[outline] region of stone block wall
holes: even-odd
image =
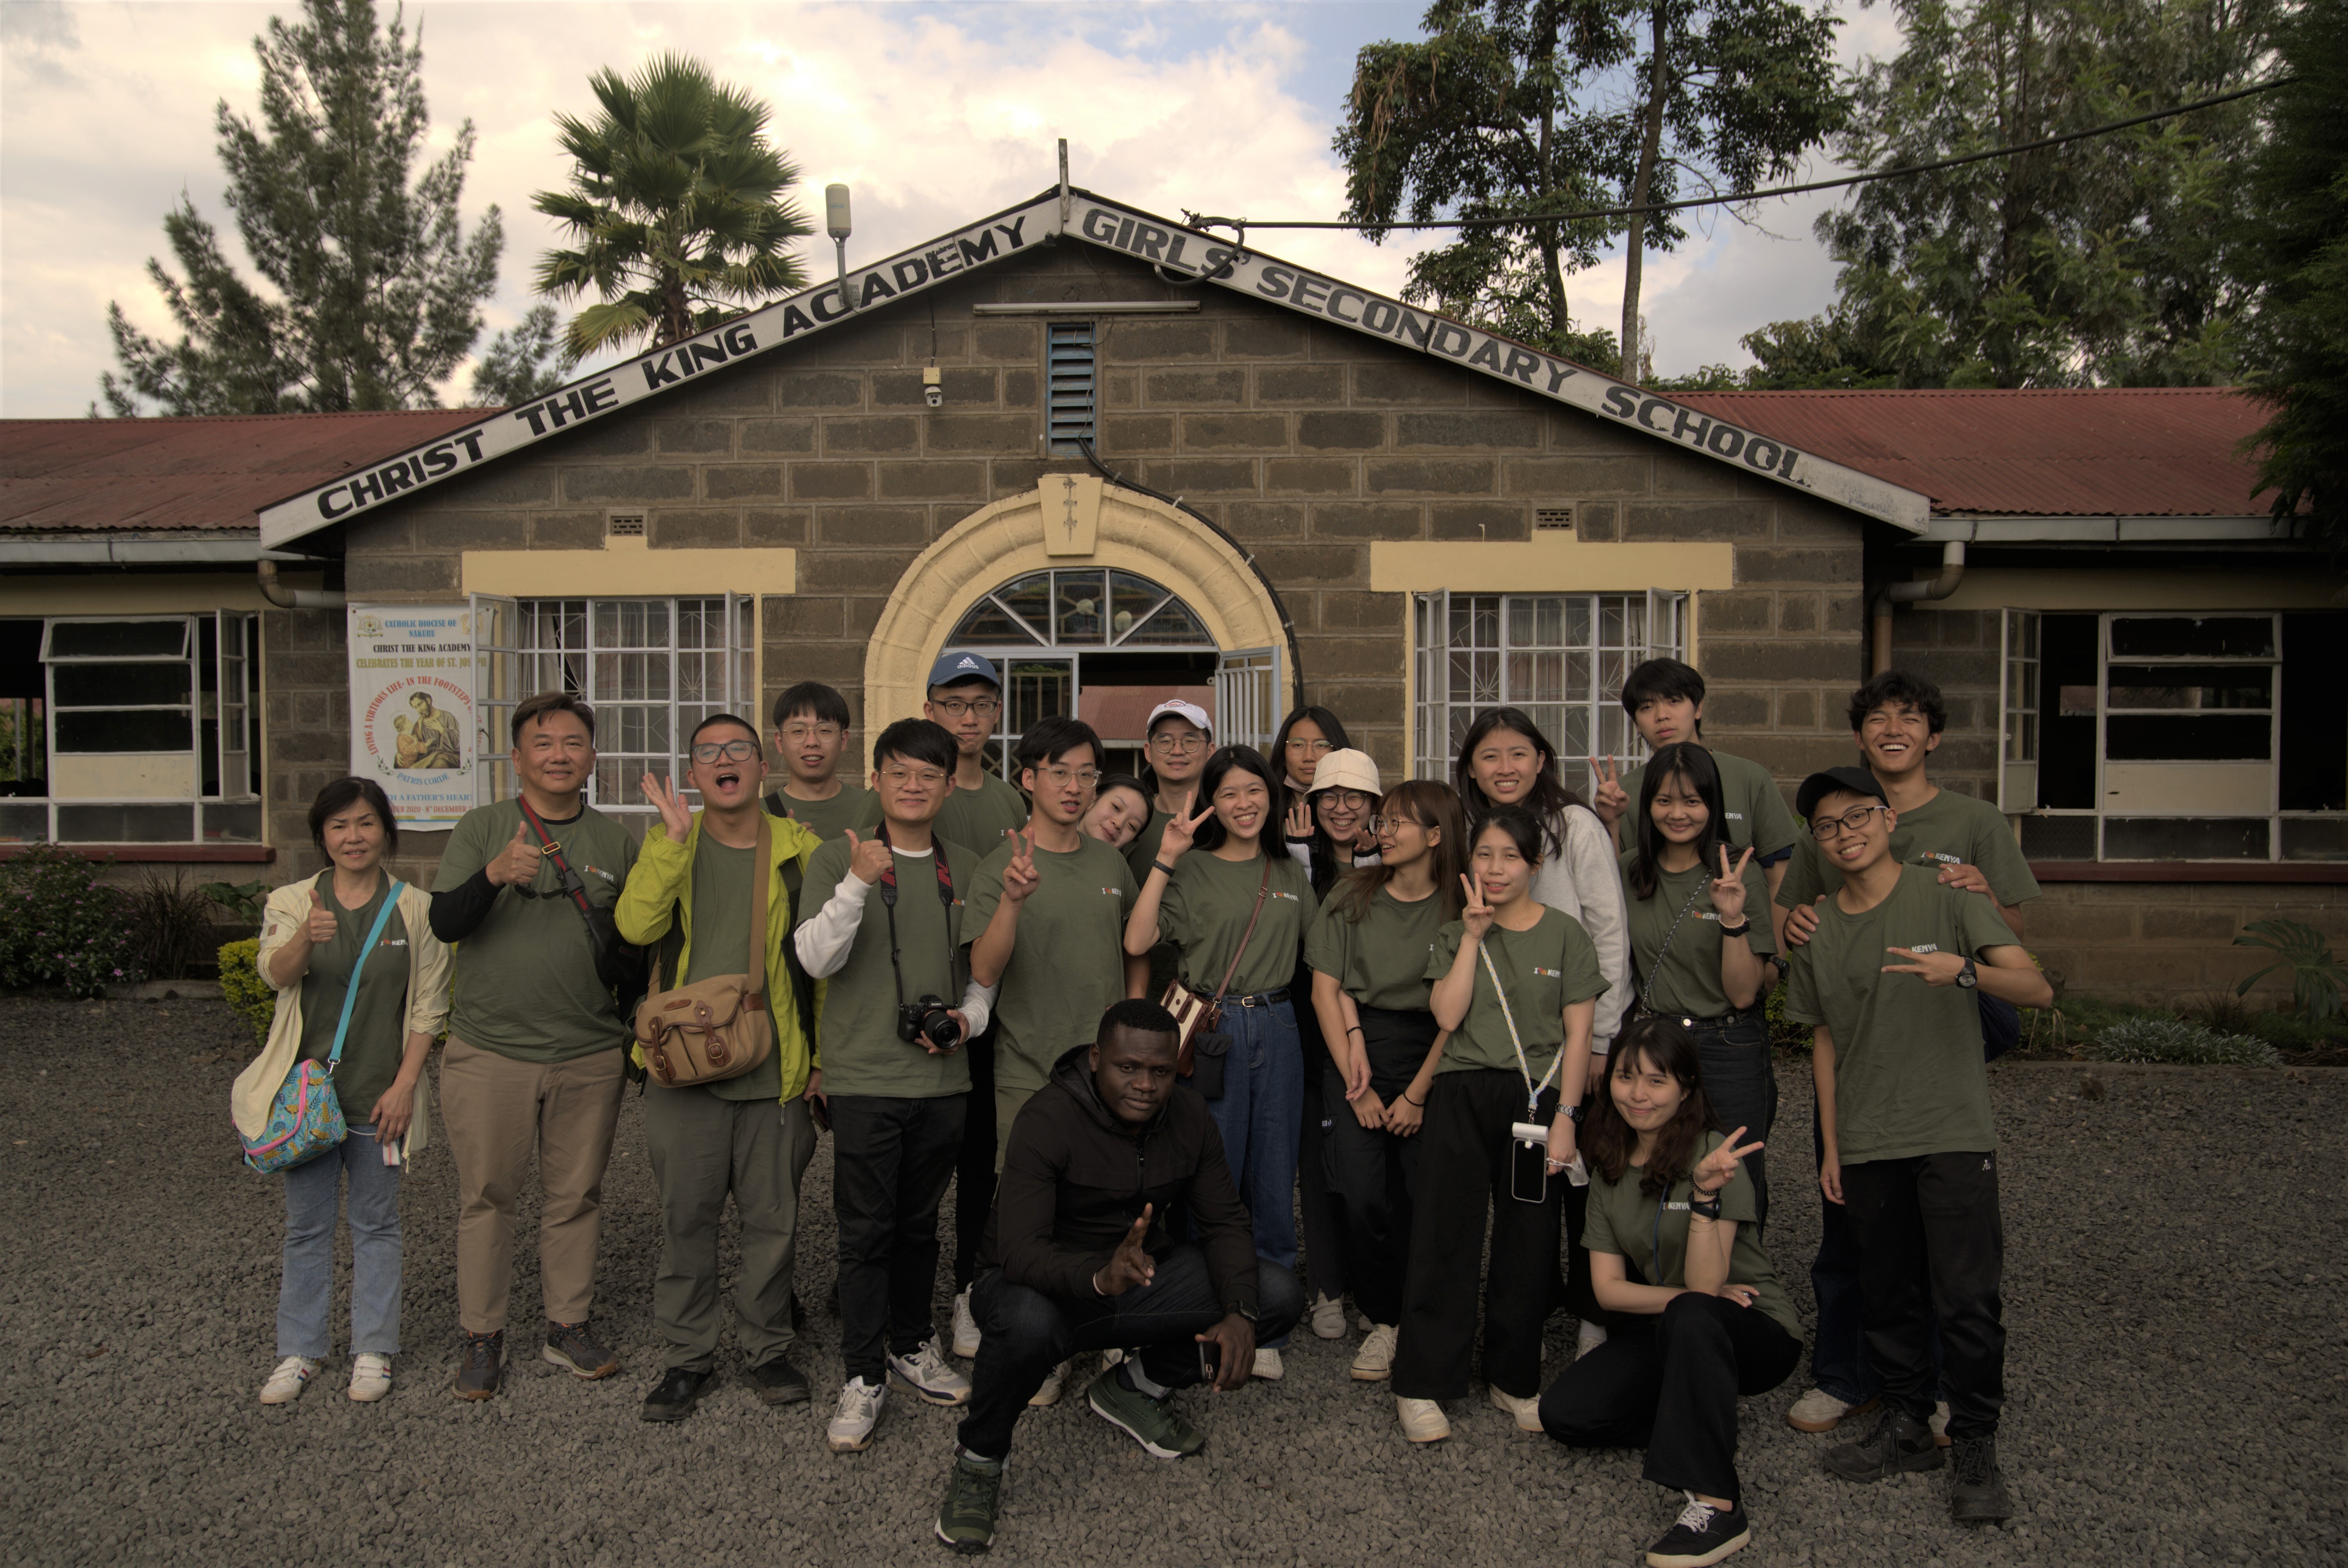
[[[2302,921],[2322,930],[2338,950],[2348,950],[2348,886],[2106,882],[2046,884],[2042,897],[2025,907],[2025,942],[2063,993],[2173,1007],[2190,1006],[2207,997],[2231,996],[2238,982],[2271,960],[2261,949],[2232,946],[2234,936],[2250,921],[2280,917]],[[2272,1007],[2289,1002],[2290,980],[2270,978],[2252,991],[2251,1006]]]

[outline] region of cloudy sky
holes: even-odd
[[[479,140],[464,201],[469,221],[494,202],[505,214],[504,287],[487,311],[492,331],[528,309],[530,265],[557,236],[529,198],[564,180],[551,114],[593,112],[586,78],[605,64],[627,70],[661,49],[688,50],[772,102],[772,135],[800,163],[819,220],[821,185],[841,179],[855,188],[853,257],[880,255],[1037,192],[1054,179],[1054,138],[1066,137],[1077,182],[1148,209],[1302,218],[1337,217],[1344,186],[1331,144],[1358,46],[1415,33],[1424,0],[1264,4],[661,4],[602,5],[555,0],[432,0],[407,10],[421,26],[436,149],[469,117]],[[111,299],[150,333],[170,326],[143,264],[166,250],[160,220],[183,189],[235,245],[213,144],[214,103],[254,113],[259,74],[251,42],[280,5],[173,1],[131,4],[0,0],[0,415],[77,416],[112,361],[104,313]],[[1746,360],[1735,339],[1761,323],[1815,312],[1831,299],[1833,270],[1808,231],[1826,197],[1770,202],[1756,227],[1709,215],[1682,252],[1647,258],[1644,306],[1662,373]],[[1389,292],[1399,290],[1410,246],[1334,234],[1284,234],[1270,241],[1273,251]],[[1576,318],[1602,326],[1620,317],[1621,261],[1612,258],[1569,281]],[[1846,0],[1845,58],[1897,46],[1886,6],[1860,12]],[[448,401],[460,401],[469,372],[460,368]]]

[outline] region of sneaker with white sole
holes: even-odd
[[[861,1451],[870,1446],[880,1415],[885,1407],[888,1392],[885,1383],[870,1383],[860,1378],[849,1381],[842,1389],[835,1414],[827,1426],[827,1442],[834,1452]]]
[[[1127,1358],[1127,1351],[1122,1348],[1108,1348],[1101,1352],[1101,1368],[1105,1371],[1113,1369]]]
[[[891,1374],[919,1398],[932,1404],[958,1407],[968,1402],[973,1389],[969,1380],[949,1365],[934,1336],[906,1356],[891,1354],[886,1358]]]
[[[390,1357],[378,1353],[361,1353],[355,1358],[347,1396],[356,1402],[373,1402],[380,1400],[387,1395],[392,1387],[392,1369]]]
[[[1497,1409],[1511,1416],[1519,1430],[1530,1432],[1542,1432],[1544,1429],[1540,1419],[1538,1396],[1521,1398],[1510,1395],[1495,1386],[1488,1386],[1490,1402]]]
[[[1928,1419],[1928,1426],[1932,1434],[1937,1446],[1946,1449],[1952,1445],[1947,1431],[1950,1416],[1950,1405],[1946,1400],[1936,1402],[1933,1414]]]
[[[1749,1522],[1740,1504],[1724,1510],[1698,1501],[1693,1493],[1685,1493],[1687,1502],[1672,1528],[1645,1553],[1644,1562],[1651,1568],[1711,1568],[1751,1542]]]
[[[1576,1360],[1608,1342],[1609,1332],[1602,1325],[1583,1320],[1579,1327],[1575,1354]]]
[[[1406,1439],[1414,1443],[1429,1443],[1447,1440],[1451,1434],[1451,1428],[1439,1404],[1436,1400],[1398,1397],[1396,1400],[1397,1415]]]
[[[1350,1368],[1350,1377],[1358,1381],[1379,1381],[1389,1378],[1397,1345],[1398,1330],[1395,1325],[1374,1325],[1360,1346]]]
[[[318,1359],[296,1356],[283,1358],[260,1390],[259,1402],[267,1405],[288,1404],[298,1398],[308,1381],[319,1371],[321,1363]]]
[[[1357,1332],[1368,1334],[1375,1326],[1367,1313],[1361,1311],[1357,1308],[1354,1315],[1354,1327]]]
[[[951,1347],[953,1355],[962,1359],[973,1359],[979,1352],[982,1336],[971,1309],[971,1290],[967,1286],[955,1296],[953,1306]]]
[[[1323,1339],[1336,1339],[1344,1337],[1347,1330],[1346,1317],[1343,1300],[1323,1296],[1314,1299],[1310,1317],[1310,1327],[1314,1336]]]
[[[1280,1350],[1276,1348],[1259,1348],[1254,1351],[1251,1370],[1252,1378],[1270,1381],[1281,1381],[1284,1377],[1284,1367]]]
[[[1797,1430],[1815,1433],[1831,1432],[1847,1418],[1876,1409],[1877,1401],[1872,1399],[1855,1404],[1842,1399],[1819,1388],[1813,1387],[1802,1395],[1788,1410],[1786,1417],[1787,1424]]]
[[[1056,1365],[1026,1403],[1033,1408],[1044,1408],[1055,1405],[1063,1396],[1066,1379],[1074,1366],[1074,1360],[1069,1360]]]

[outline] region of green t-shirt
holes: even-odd
[[[1624,875],[1623,892],[1636,984],[1655,1011],[1713,1019],[1736,1010],[1722,987],[1720,920],[1709,891],[1712,876],[1698,867],[1677,873],[1658,871],[1655,894],[1644,899],[1637,897],[1627,878],[1635,855],[1626,852],[1620,860]],[[1757,956],[1775,952],[1766,876],[1756,859],[1746,864],[1741,878],[1747,893],[1744,914],[1751,927],[1744,940]],[[1664,953],[1665,939],[1684,907],[1688,909]],[[1656,969],[1657,954],[1663,953],[1661,974]]]
[[[596,974],[592,944],[579,908],[561,893],[551,856],[542,861],[528,898],[513,886],[498,887],[495,904],[476,930],[457,945],[449,1033],[469,1044],[513,1060],[557,1063],[623,1044],[630,1027],[615,1016],[611,994]],[[544,823],[594,906],[607,908],[615,902],[637,856],[637,845],[615,819],[584,805],[576,818]],[[523,820],[519,800],[510,799],[473,809],[454,828],[434,880],[436,892],[457,888],[505,851]]]
[[[1512,931],[1494,924],[1484,943],[1502,979],[1524,1056],[1524,1065],[1539,1083],[1559,1054],[1564,1042],[1564,1008],[1597,997],[1607,989],[1593,943],[1578,919],[1543,905],[1540,921],[1529,931]],[[1468,1015],[1447,1046],[1439,1072],[1490,1069],[1517,1072],[1521,1067],[1491,975],[1479,956],[1475,966],[1475,989]],[[1424,972],[1430,982],[1447,976],[1459,952],[1465,934],[1464,922],[1454,920],[1441,926]]]
[[[844,966],[828,979],[819,1021],[824,1093],[931,1099],[970,1091],[970,1070],[963,1050],[939,1057],[897,1036],[899,995],[891,960],[890,923],[881,888],[877,883],[866,895],[863,914]],[[906,1003],[929,994],[959,1008],[968,971],[963,948],[971,934],[966,917],[966,891],[973,883],[981,856],[941,838],[955,890],[951,908],[941,900],[932,855],[894,854],[898,891],[895,921]],[[850,865],[852,848],[844,837],[825,844],[814,854],[805,879],[806,917],[812,919],[830,901]]]
[[[1305,958],[1312,970],[1335,978],[1342,990],[1360,1004],[1399,1011],[1429,1011],[1430,985],[1425,970],[1445,921],[1445,899],[1434,894],[1415,902],[1401,901],[1382,886],[1364,910],[1334,897],[1322,908],[1306,939]]]
[[[1691,1216],[1688,1207],[1693,1184],[1684,1176],[1663,1194],[1649,1197],[1640,1190],[1643,1168],[1630,1164],[1616,1182],[1592,1171],[1581,1239],[1587,1250],[1620,1256],[1645,1285],[1668,1288],[1685,1288],[1684,1263]],[[1798,1338],[1802,1333],[1798,1320],[1759,1240],[1754,1188],[1741,1161],[1720,1194],[1721,1220],[1736,1222],[1726,1282],[1752,1286],[1756,1293],[1754,1307]],[[1724,1141],[1720,1133],[1707,1132],[1700,1136],[1693,1164],[1717,1149]]]
[[[1796,1024],[1827,1027],[1834,1043],[1838,1157],[1846,1163],[1951,1152],[1987,1152],[1995,1148],[1977,996],[1960,987],[1931,987],[1919,976],[1881,973],[1884,965],[1906,961],[1886,952],[1893,947],[1979,957],[1988,948],[2014,945],[2013,934],[1986,898],[1940,884],[1930,868],[1908,865],[1890,894],[1871,909],[1852,916],[1831,897],[1819,907],[1819,927],[1809,942],[1795,949],[1786,1013]]]
[[[828,800],[818,802],[803,801],[782,791],[770,792],[764,804],[767,814],[800,822],[825,842],[840,837],[850,828],[860,829],[879,820],[878,794],[843,778],[837,793]]]
[[[1045,1087],[1055,1061],[1071,1046],[1096,1039],[1103,1012],[1125,996],[1123,929],[1139,891],[1120,852],[1105,843],[1081,835],[1079,847],[1070,852],[1035,851],[1038,885],[1021,906],[1012,956],[1001,977],[994,1016],[997,1021],[996,1081],[1002,1087],[1032,1092]],[[1001,904],[1004,872],[1017,844],[1005,841],[980,864],[973,879],[964,933],[973,942],[985,931]]]
[[[1148,820],[1126,846],[1123,852],[1138,885],[1145,882],[1150,866],[1159,852],[1165,829],[1171,819],[1170,814],[1159,810],[1153,804]]]
[[[1774,776],[1756,762],[1714,749],[1710,752],[1720,775],[1725,819],[1723,830],[1734,853],[1754,846],[1756,861],[1794,846],[1807,838],[1807,830],[1797,822]],[[1620,825],[1626,848],[1635,840],[1635,820],[1644,772],[1643,764],[1621,775],[1621,784],[1630,799]]]
[[[692,873],[692,926],[694,937],[690,963],[682,984],[718,976],[743,974],[749,957],[751,901],[759,864],[757,846],[736,848],[718,843],[705,826],[697,840]],[[731,1101],[774,1100],[781,1093],[779,1040],[772,1008],[760,1014],[767,1021],[770,1047],[767,1060],[748,1073],[701,1086],[716,1098]],[[766,956],[762,941],[757,966],[763,970]],[[780,909],[769,908],[769,923],[784,915]],[[662,1091],[657,1085],[650,1085],[646,1092]]]
[[[1182,856],[1161,898],[1159,927],[1164,938],[1179,949],[1179,977],[1193,989],[1210,992],[1221,982],[1248,925],[1263,876],[1262,856],[1230,862],[1200,849]],[[1291,986],[1304,937],[1319,908],[1307,871],[1282,853],[1274,853],[1261,917],[1226,993],[1236,998]]]
[[[371,1125],[375,1103],[395,1081],[404,1054],[410,955],[406,922],[395,908],[362,970],[340,1064],[334,1074],[337,1098],[347,1125]],[[320,872],[312,883],[336,917],[336,933],[332,942],[314,948],[301,989],[303,1031],[299,1061],[329,1061],[352,969],[381,910],[391,879],[379,874],[377,892],[359,910],[344,909],[335,897],[332,868]]]
[[[1890,839],[1890,855],[1900,864],[1932,867],[1962,863],[1980,866],[1999,904],[2012,907],[2039,896],[2040,888],[2007,821],[1993,803],[1943,788],[1921,805],[1900,814]],[[1778,904],[1791,909],[1841,888],[1840,873],[1828,865],[1815,840],[1805,827],[1776,899]]]
[[[966,845],[981,858],[992,854],[1007,834],[1024,828],[1031,814],[1027,800],[1014,786],[993,775],[983,775],[977,789],[964,789],[957,784],[949,788],[947,800],[932,823],[932,832],[951,844]],[[876,795],[874,822],[879,822]]]

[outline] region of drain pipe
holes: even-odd
[[[293,610],[339,610],[346,605],[346,594],[339,590],[282,588],[278,582],[277,562],[264,558],[256,563],[259,590],[268,603],[280,608]]]
[[[1965,543],[1959,540],[1945,541],[1941,567],[1937,576],[1928,581],[1911,580],[1889,584],[1878,597],[1873,607],[1871,673],[1879,674],[1890,668],[1894,605],[1944,600],[1953,594],[1962,579],[1965,568]]]

